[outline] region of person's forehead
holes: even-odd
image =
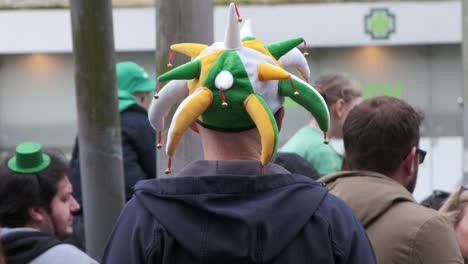
[[[57,193],[64,193],[71,192],[72,190],[72,186],[70,181],[67,175],[65,175],[57,184]]]

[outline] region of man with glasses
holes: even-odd
[[[354,212],[365,228],[373,246],[379,264],[396,263],[403,264],[408,263],[415,264],[464,263],[450,221],[435,211],[418,204],[412,195],[416,185],[418,170],[418,165],[424,161],[426,151],[419,149],[419,127],[423,117],[407,103],[399,99],[383,96],[366,100],[351,111],[346,120],[343,127],[343,136],[347,162],[351,171],[342,172],[326,176],[319,180],[325,183],[331,192],[344,200],[352,207]]]

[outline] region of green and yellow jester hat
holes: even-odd
[[[172,44],[171,50],[190,56],[192,60],[159,76],[158,81],[169,81],[161,90],[157,91],[149,111],[149,121],[158,134],[158,148],[160,148],[164,119],[171,107],[181,101],[174,115],[170,125],[166,147],[168,158],[168,168],[165,173],[170,173],[171,160],[177,145],[186,129],[196,121],[205,127],[221,131],[239,131],[256,127],[259,131],[262,147],[260,160],[262,167],[270,161],[276,151],[278,138],[278,129],[274,115],[283,105],[285,97],[289,97],[310,112],[318,122],[326,140],[326,132],[329,128],[329,113],[325,101],[315,89],[305,81],[286,71],[283,67],[295,67],[304,79],[308,81],[309,69],[303,54],[295,47],[304,42],[303,38],[295,38],[266,45],[252,35],[248,21],[241,34],[240,25],[241,21],[235,4],[231,3],[229,7],[224,42],[216,42],[210,46],[192,43]]]

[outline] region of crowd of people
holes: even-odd
[[[235,9],[230,5],[225,45],[199,46],[192,43],[178,46],[179,51],[194,58],[206,56],[206,61],[194,60],[158,77],[169,84],[153,97],[156,81],[148,76],[142,67],[132,62],[121,62],[116,65],[118,97],[121,122],[125,188],[127,202],[108,240],[102,263],[280,263],[415,264],[468,263],[468,189],[463,185],[451,194],[419,204],[412,195],[418,180],[418,166],[424,162],[426,151],[420,148],[420,127],[423,116],[404,100],[385,96],[363,99],[357,82],[341,74],[326,74],[318,76],[313,86],[286,72],[277,61],[284,56],[303,67],[303,59],[297,57],[296,40],[285,41],[273,46],[266,46],[252,35],[241,41]],[[98,263],[84,252],[81,207],[79,143],[76,139],[71,161],[35,142],[22,142],[0,165],[0,263]],[[173,117],[169,130],[166,152],[170,159],[184,130],[190,128],[200,136],[205,159],[192,162],[171,177],[159,178],[156,174],[156,136],[170,107],[177,100],[182,101]],[[278,134],[281,130],[285,110],[278,95],[292,98],[312,114],[310,122],[277,151]],[[327,143],[327,136],[344,140],[344,153],[340,153]]]

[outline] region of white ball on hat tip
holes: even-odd
[[[228,71],[221,71],[217,76],[215,79],[215,84],[218,89],[222,90],[226,90],[232,87],[234,79],[232,74]]]

